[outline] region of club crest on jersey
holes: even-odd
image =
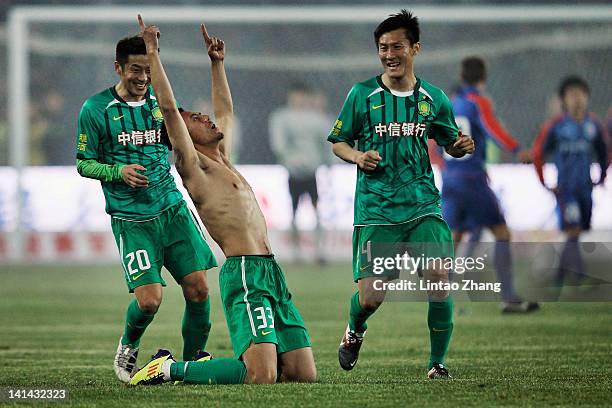
[[[157,106],[156,106],[152,109],[151,113],[155,121],[159,122],[163,121],[163,115],[161,112],[160,108]]]
[[[418,108],[419,114],[423,117],[427,117],[431,115],[432,115],[432,106],[430,102],[426,100],[423,100],[418,103]]]

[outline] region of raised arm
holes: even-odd
[[[229,158],[232,149],[233,129],[233,122],[234,118],[232,98],[224,66],[225,46],[224,41],[217,37],[210,37],[204,24],[201,24],[201,31],[203,38],[211,63],[212,95],[212,102],[216,124],[223,133],[224,137],[220,147],[221,152]]]
[[[171,86],[163,67],[159,54],[159,42],[160,32],[158,28],[154,26],[145,27],[144,22],[139,14],[138,19],[143,38],[146,46],[148,59],[150,64],[151,76],[151,81],[157,100],[158,105],[163,115],[165,124],[171,144],[175,153],[177,170],[183,178],[190,175],[194,170],[198,168],[198,154],[190,137],[186,126],[178,110]]]

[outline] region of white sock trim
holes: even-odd
[[[165,360],[162,364],[161,370],[163,374],[163,378],[166,382],[171,380],[170,371],[171,364],[174,363],[174,360],[170,359]]]

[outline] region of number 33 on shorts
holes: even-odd
[[[253,316],[255,320],[254,324],[257,324],[256,329],[261,336],[266,336],[270,334],[274,331],[274,318],[272,308],[269,306],[261,306],[253,309]]]

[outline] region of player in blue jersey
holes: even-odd
[[[523,302],[514,290],[510,246],[511,234],[497,199],[489,185],[485,166],[486,162],[486,142],[489,138],[502,148],[516,154],[521,161],[529,161],[529,153],[521,150],[518,142],[500,123],[495,116],[491,100],[483,94],[487,77],[486,65],[483,59],[476,56],[464,58],[461,64],[461,85],[451,99],[455,116],[456,122],[463,132],[471,135],[475,142],[476,148],[474,153],[458,159],[444,153],[442,200],[443,214],[452,231],[456,246],[466,233],[478,232],[483,228],[489,229],[496,238],[494,264],[502,289],[502,309],[504,313],[533,311],[538,308],[537,303]]]
[[[562,253],[557,276],[558,283],[562,283],[568,270],[575,273],[578,279],[585,277],[585,268],[578,242],[582,232],[590,229],[592,209],[592,191],[594,185],[604,185],[609,158],[604,127],[592,113],[588,112],[588,104],[590,92],[587,82],[578,76],[569,76],[560,83],[559,92],[562,103],[563,113],[549,121],[543,126],[534,146],[534,163],[538,176],[544,187],[555,194],[557,201],[557,211],[560,227],[567,237]],[[544,158],[548,153],[552,156],[558,173],[556,187],[550,187],[545,184],[543,173]],[[591,176],[591,165],[594,153],[600,168],[600,178],[594,183]]]

